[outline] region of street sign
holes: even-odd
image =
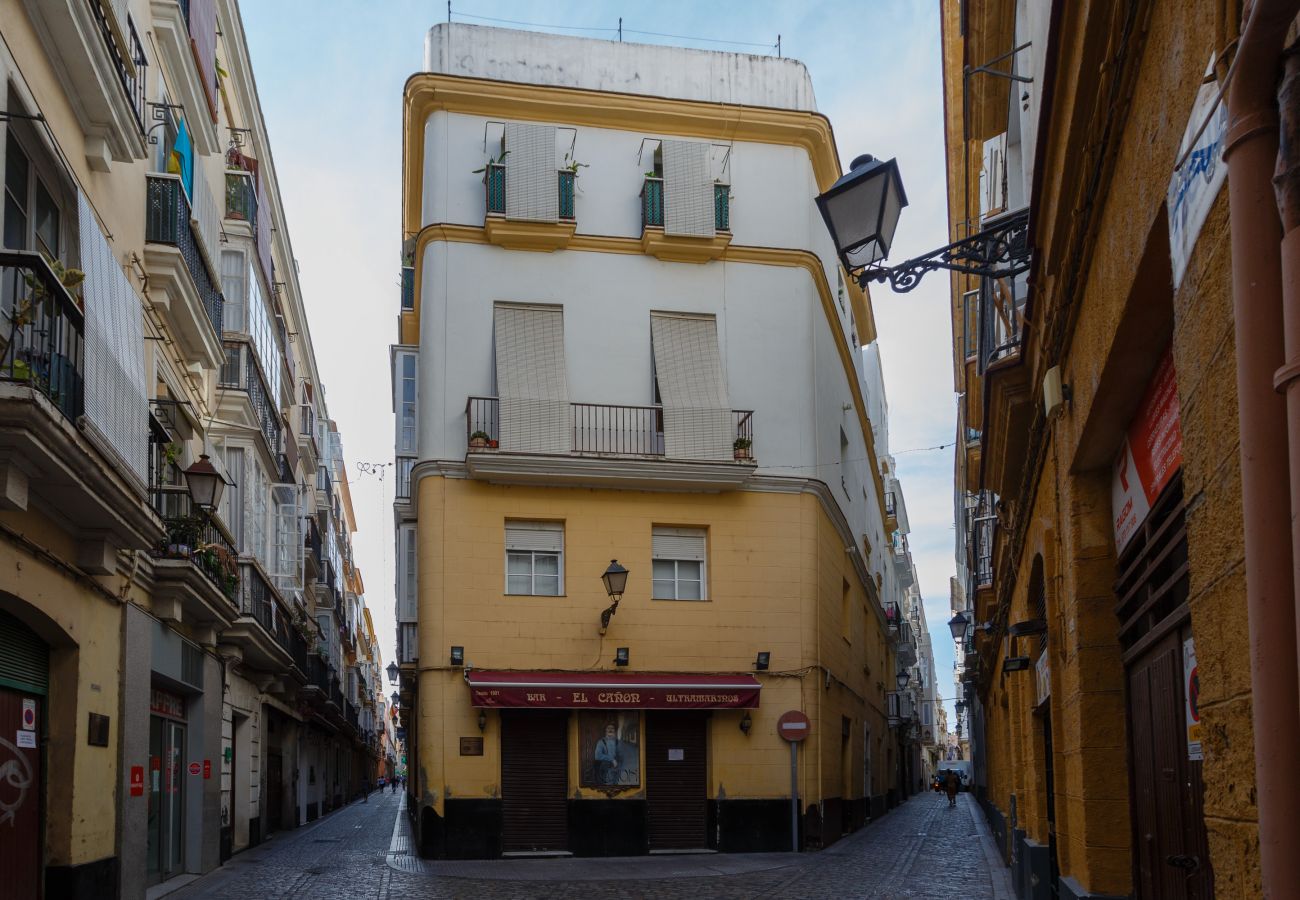
[[[810,722],[807,716],[799,711],[792,710],[782,714],[778,720],[777,725],[778,734],[786,740],[795,743],[803,740],[810,734]]]
[[[206,781],[211,778],[211,760],[206,758],[203,762],[203,777]]]
[[[132,766],[130,769],[130,796],[137,797],[142,796],[144,792],[144,766]]]
[[[193,776],[199,775],[201,771],[201,764],[197,761],[189,763],[188,770],[189,774]]]

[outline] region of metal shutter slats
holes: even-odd
[[[34,632],[18,619],[4,612],[0,612],[0,684],[31,693],[45,695],[48,691],[48,647]]]
[[[702,715],[686,713],[647,713],[646,789],[649,849],[692,849],[707,847],[707,809],[706,720]],[[680,759],[669,759],[672,750],[680,751]]]
[[[563,552],[563,526],[558,523],[512,523],[506,525],[506,549],[552,552]]]
[[[78,213],[83,270],[87,273],[83,286],[85,301],[85,420],[110,456],[116,455],[142,495],[147,481],[147,405],[144,367],[142,305],[104,236],[84,193],[78,192]]]
[[[689,529],[662,527],[655,527],[652,535],[653,559],[692,560],[705,561],[706,543],[705,532],[701,529]]]
[[[561,307],[534,307],[497,304],[494,313],[496,366],[499,401],[500,449],[525,452],[568,453],[572,448],[572,429],[565,368],[563,313]]]
[[[504,711],[501,717],[502,817],[502,848],[504,852],[563,850],[567,848],[567,714],[560,713]]]
[[[733,459],[733,427],[727,388],[720,357],[716,321],[713,316],[693,316],[652,312],[652,335],[656,373],[664,414],[665,454],[672,459]]]
[[[663,139],[661,143],[664,171],[664,226],[666,234],[713,237],[715,233],[714,190],[710,172],[711,146],[706,143]]]
[[[221,271],[219,262],[221,229],[219,224],[225,210],[219,211],[213,194],[208,185],[203,172],[202,158],[195,161],[195,167],[191,201],[191,220],[199,239],[199,248],[215,283],[220,284]]]
[[[521,123],[507,123],[505,127],[506,218],[513,219],[554,222],[558,220],[558,171],[556,163],[556,130],[555,126]]]

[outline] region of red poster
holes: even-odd
[[[206,758],[203,762],[203,777],[206,781],[211,778],[211,760]]]
[[[1112,508],[1117,549],[1122,552],[1145,519],[1156,500],[1183,463],[1177,382],[1171,345],[1161,359],[1127,431],[1126,439],[1116,460],[1112,485]]]
[[[130,769],[130,796],[136,797],[143,796],[144,790],[144,766],[132,766]]]

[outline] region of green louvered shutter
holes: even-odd
[[[33,694],[46,695],[48,691],[48,647],[33,631],[16,618],[0,611],[0,686],[5,686]]]

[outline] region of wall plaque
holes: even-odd
[[[484,741],[483,737],[460,737],[460,756],[484,756]]]

